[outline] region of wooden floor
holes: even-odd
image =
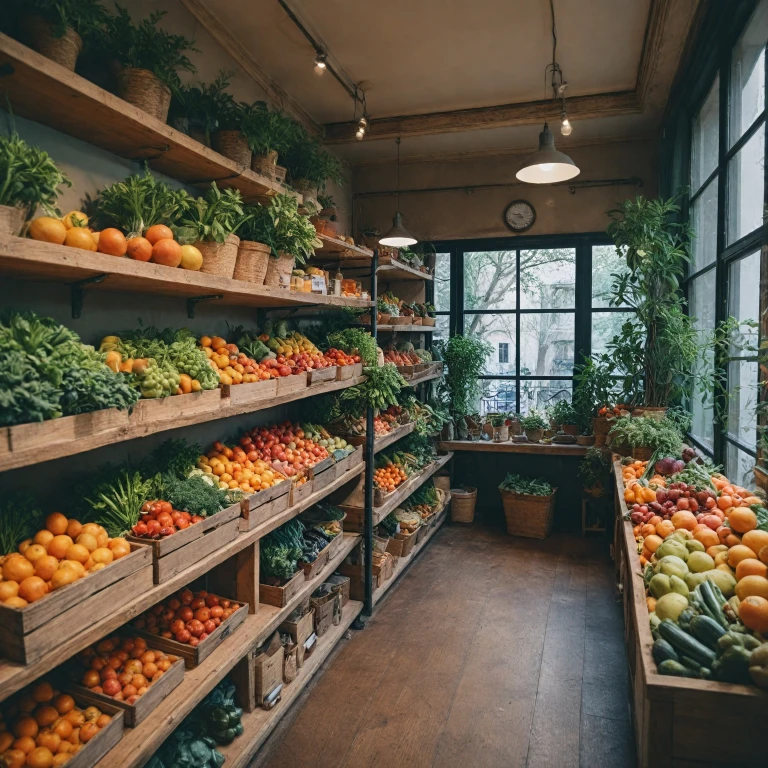
[[[604,541],[557,535],[545,541],[513,538],[475,522],[471,527],[446,524],[381,605],[367,627],[342,643],[253,762],[253,768],[401,768],[508,768],[514,766],[565,768],[629,768],[635,764],[621,608],[615,599],[612,567]]]

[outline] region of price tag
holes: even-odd
[[[312,293],[319,293],[325,295],[326,293],[326,282],[324,276],[317,276],[313,275],[311,278],[311,289]]]

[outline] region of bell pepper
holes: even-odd
[[[764,688],[768,688],[768,643],[764,643],[752,652],[749,659],[749,674],[754,684],[759,687]]]
[[[718,657],[712,665],[712,678],[724,682],[743,684],[749,684],[750,678],[751,654],[762,645],[754,636],[747,634],[733,631],[729,631],[717,640]]]

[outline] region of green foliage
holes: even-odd
[[[533,410],[520,419],[521,426],[523,430],[533,430],[546,429],[550,426],[543,416],[538,412]]]
[[[14,132],[6,136],[0,136],[0,205],[29,208],[28,218],[32,216],[38,207],[52,215],[57,215],[56,205],[60,186],[71,187],[71,182],[56,166],[48,153],[27,143]]]
[[[42,524],[43,515],[33,497],[23,491],[13,491],[4,493],[0,502],[0,556],[13,552],[22,541],[33,537]]]
[[[115,480],[95,487],[92,496],[86,500],[92,511],[93,521],[102,525],[111,537],[119,536],[128,532],[138,522],[143,504],[150,498],[157,484],[155,479],[145,480],[138,471],[121,470]]]
[[[221,70],[216,79],[210,84],[199,82],[194,85],[181,85],[174,94],[171,106],[170,115],[171,121],[182,118],[188,119],[191,124],[200,126],[205,133],[206,143],[210,145],[211,133],[220,126],[220,115],[233,100],[231,95],[227,91],[230,85],[230,80],[234,73]]]
[[[247,222],[252,213],[246,213],[239,190],[231,188],[219,190],[215,182],[212,182],[211,187],[205,195],[192,200],[177,226],[177,236],[181,243],[192,243],[200,241],[214,241],[220,244]]]
[[[260,544],[260,569],[262,578],[282,580],[290,579],[298,569],[298,560],[302,557],[304,525],[299,520],[294,518],[262,538]]]
[[[632,448],[640,447],[647,448],[664,456],[680,456],[682,451],[682,436],[676,421],[667,418],[661,419],[625,416],[617,419],[612,426],[610,433],[613,442],[630,446]]]
[[[577,422],[582,432],[590,433],[592,426],[592,421],[597,415],[599,408],[614,404],[618,395],[615,377],[615,363],[607,354],[593,355],[583,364],[576,367],[574,378],[575,385],[572,399],[572,403]]]
[[[251,150],[258,155],[266,154],[271,151],[276,151],[281,156],[291,145],[300,129],[299,125],[291,118],[278,111],[270,111],[265,102],[259,101],[252,106],[244,116],[241,128],[248,140]]]
[[[508,473],[502,482],[499,487],[500,490],[513,491],[521,494],[543,496],[548,496],[552,494],[553,488],[547,481],[542,478],[535,478],[527,477],[517,474]]]
[[[170,34],[158,26],[158,22],[166,15],[166,11],[153,12],[137,24],[133,23],[127,10],[115,3],[116,14],[107,19],[104,35],[97,38],[104,57],[115,59],[125,68],[138,68],[152,71],[156,77],[176,93],[181,85],[178,71],[196,72],[195,68],[184,51],[200,52],[194,47],[194,42],[180,35]]]
[[[294,256],[298,264],[305,264],[316,248],[322,245],[312,224],[307,217],[300,214],[298,210],[298,202],[294,196],[286,194],[279,194],[272,197],[268,206],[256,205],[248,208],[247,217],[237,231],[242,239],[260,242],[270,246],[273,255],[277,258],[281,252]]]
[[[434,345],[448,368],[444,380],[451,412],[454,418],[469,415],[473,410],[473,404],[477,397],[480,389],[478,378],[483,373],[487,357],[491,354],[493,346],[477,338],[456,335],[451,337],[447,341],[440,341]]]
[[[368,331],[358,328],[347,328],[328,335],[328,344],[332,347],[336,348],[351,354],[357,352],[360,356],[364,366],[375,366],[377,361],[378,354],[376,342]]]
[[[155,448],[142,463],[141,470],[145,476],[152,476],[156,474],[169,475],[180,478],[186,477],[192,469],[196,467],[198,459],[203,454],[200,445],[193,443],[189,443],[183,439],[168,439]]]
[[[188,512],[193,515],[205,517],[212,515],[238,500],[240,493],[233,498],[232,493],[215,487],[201,475],[194,475],[190,477],[181,477],[171,474],[164,474],[161,481],[161,497],[172,504],[174,509]]]
[[[571,425],[577,423],[576,415],[573,407],[566,399],[560,399],[548,410],[548,415],[553,423],[559,426],[565,424]]]
[[[364,367],[364,373],[367,379],[362,383],[344,390],[340,396],[339,400],[341,408],[355,417],[361,416],[369,406],[375,409],[383,410],[390,406],[398,403],[397,395],[400,390],[408,386],[407,382],[400,374],[394,364],[387,363],[379,367],[374,366]]]
[[[288,171],[291,180],[296,183],[303,182],[322,191],[326,188],[327,183],[332,182],[340,186],[344,182],[343,163],[334,155],[323,149],[319,138],[309,136],[301,126],[297,125],[297,129],[292,136],[281,161]]]
[[[610,458],[604,450],[593,446],[588,448],[584,458],[579,466],[578,473],[584,480],[584,487],[591,488],[606,481],[610,472],[611,466]]]
[[[41,16],[50,26],[52,34],[56,37],[62,37],[70,27],[84,39],[101,31],[102,25],[107,21],[108,15],[106,10],[98,0],[12,0],[6,13],[16,19],[22,19],[31,15]]]

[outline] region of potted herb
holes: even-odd
[[[193,199],[179,223],[178,232],[179,241],[193,244],[203,255],[203,264],[200,271],[225,277],[233,277],[240,239],[235,233],[248,217],[244,209],[240,192],[231,188],[220,191],[214,181],[205,196]]]
[[[299,125],[286,151],[285,162],[293,188],[302,193],[307,203],[317,208],[317,191],[324,191],[329,181],[339,185],[344,182],[343,165],[339,159],[322,148],[319,138],[309,136]]]
[[[107,12],[98,0],[13,0],[7,12],[11,22],[16,22],[25,38],[33,49],[69,70],[73,72],[84,41],[100,31],[108,16]]]
[[[541,441],[543,437],[548,425],[542,415],[533,409],[532,411],[520,418],[521,427],[528,441],[533,443],[537,443]]]
[[[217,127],[212,136],[212,145],[214,149],[224,156],[241,166],[251,168],[252,153],[248,138],[242,128],[253,107],[242,102],[235,101],[231,94],[225,92],[220,95],[217,113]]]
[[[460,431],[460,419],[471,413],[480,393],[479,377],[483,374],[488,357],[492,352],[491,345],[477,338],[457,335],[451,337],[446,341],[442,340],[434,343],[435,349],[443,360],[447,369],[443,382],[450,412]]]
[[[505,442],[509,440],[509,428],[506,422],[506,416],[503,414],[497,414],[492,417],[491,422],[493,429],[493,442]]]
[[[506,416],[505,423],[509,429],[510,436],[522,435],[522,428],[520,420],[520,416],[517,412],[513,411],[507,413]]]
[[[168,115],[172,92],[178,92],[181,85],[179,71],[195,72],[195,68],[187,56],[185,51],[196,51],[193,42],[182,36],[169,34],[156,25],[167,13],[163,11],[152,12],[149,17],[134,25],[126,9],[116,5],[116,14],[107,18],[105,35],[99,40],[103,55],[117,63],[117,95],[160,121],[165,122]]]
[[[299,128],[298,124],[288,116],[276,111],[270,111],[264,101],[255,103],[246,116],[242,127],[249,143],[250,148],[253,154],[251,166],[253,170],[281,181],[285,179],[286,169],[277,165],[278,157],[286,152]]]
[[[55,208],[60,186],[71,187],[71,182],[58,168],[46,152],[27,143],[14,132],[7,136],[0,136],[0,234],[20,235],[24,228],[26,221],[34,215],[39,207],[51,215],[59,215]]]
[[[667,418],[660,419],[641,416],[625,416],[617,419],[610,430],[611,447],[617,452],[625,453],[628,449],[634,458],[640,460],[649,460],[656,450],[667,456],[679,456],[683,450],[682,437],[678,424],[675,420]]]
[[[381,232],[376,228],[371,226],[367,226],[362,229],[361,234],[366,247],[372,250],[378,249],[379,239],[381,236]]]
[[[499,487],[504,509],[506,525],[508,534],[545,539],[551,531],[556,493],[557,489],[543,478],[532,478],[510,473],[506,475]]]
[[[577,367],[574,378],[575,384],[572,400],[573,406],[582,434],[595,433],[595,444],[599,447],[604,446],[610,426],[608,418],[599,412],[601,408],[615,401],[618,395],[613,362],[606,354],[589,357],[584,364]]]
[[[182,85],[173,94],[170,110],[169,122],[175,127],[206,146],[211,147],[211,138],[219,123],[220,106],[225,97],[233,73],[222,71],[210,85],[200,82],[194,85]]]
[[[557,401],[548,411],[551,426],[556,431],[561,429],[566,434],[570,434],[574,435],[578,434],[578,428],[576,422],[576,416],[573,408],[567,400],[563,399]]]
[[[604,494],[604,485],[609,476],[611,465],[608,452],[598,448],[592,447],[587,450],[584,458],[579,466],[578,474],[583,477],[583,490],[588,496],[598,497]]]

